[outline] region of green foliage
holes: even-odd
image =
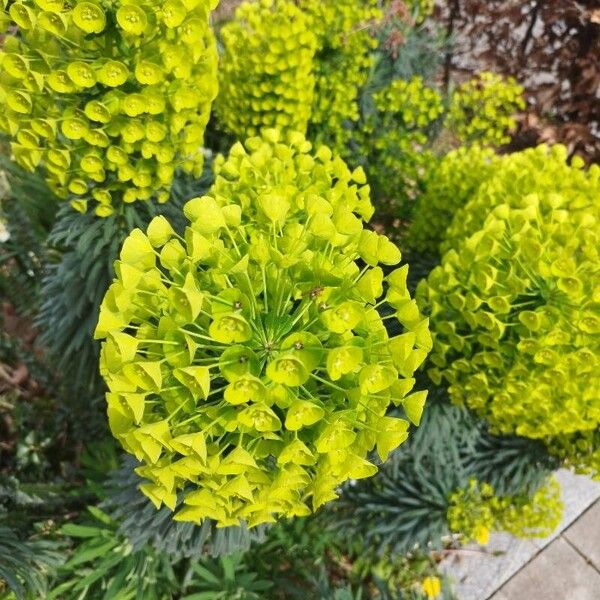
[[[88,401],[102,394],[103,387],[98,371],[99,344],[92,339],[100,305],[114,275],[114,262],[117,258],[119,248],[130,231],[137,227],[145,227],[156,214],[167,214],[178,227],[183,199],[206,189],[212,177],[207,169],[202,178],[193,181],[179,173],[171,189],[170,201],[164,205],[148,202],[134,206],[123,206],[106,218],[98,218],[91,214],[81,215],[64,206],[59,212],[56,222],[46,242],[48,249],[41,293],[43,300],[36,322],[42,333],[41,340],[69,391],[66,395],[71,404],[87,411],[88,407],[76,402],[82,393]]]
[[[326,599],[391,599],[423,598],[429,579],[447,592],[447,587],[438,576],[435,557],[427,552],[419,552],[400,557],[377,557],[358,537],[338,535],[327,526],[331,519],[331,513],[321,512],[309,517],[279,522],[269,528],[265,542],[255,545],[245,556],[245,563],[250,570],[274,583],[269,597],[283,600]]]
[[[48,586],[48,577],[63,561],[63,549],[56,543],[42,538],[25,541],[20,540],[16,531],[6,527],[0,527],[0,597],[5,597],[3,592],[7,591],[3,584],[7,585],[14,594],[13,598],[17,600],[41,598],[47,598]]]
[[[507,134],[517,125],[513,115],[526,106],[523,96],[524,90],[512,77],[506,78],[490,72],[481,72],[478,76],[459,86],[452,95],[448,118],[448,127],[458,138],[463,143],[478,143],[486,145],[501,145],[509,142],[511,137]]]
[[[175,572],[169,556],[165,554],[159,554],[149,547],[135,552],[126,539],[117,533],[117,523],[97,508],[89,507],[90,517],[82,524],[67,524],[60,529],[63,534],[79,541],[70,557],[58,571],[57,580],[50,593],[44,597],[50,600],[68,597],[73,599],[102,598],[109,600],[133,599],[164,600],[177,598],[180,585],[179,575]]]
[[[30,233],[40,240],[44,239],[53,225],[58,204],[57,199],[49,189],[41,175],[29,173],[12,161],[4,154],[8,152],[7,142],[2,135],[2,151],[0,155],[0,168],[3,173],[1,186],[2,192],[2,199],[0,203],[4,211],[10,211],[13,206],[17,204],[24,213],[27,219]]]
[[[270,581],[257,579],[256,573],[246,570],[242,555],[234,554],[229,556],[221,557],[216,561],[210,561],[206,559],[201,559],[191,568],[196,578],[190,589],[192,593],[184,595],[181,600],[258,600],[269,596],[265,593],[273,587]]]
[[[377,40],[371,71],[360,98],[361,112],[363,117],[373,112],[373,94],[384,89],[397,79],[408,81],[417,75],[429,81],[434,78],[442,60],[446,42],[441,31],[437,29],[434,23],[416,25],[400,11],[394,11],[394,5],[381,20],[373,24],[372,35]]]
[[[262,0],[258,2],[245,2],[239,6],[232,21],[223,26],[221,31],[224,48],[219,75],[219,93],[216,103],[217,114],[225,129],[240,139],[259,134],[263,128],[277,128],[281,130],[306,132],[314,96],[315,78],[313,60],[316,48],[316,39],[311,30],[308,16],[290,0]]]
[[[471,479],[466,489],[458,490],[451,495],[448,513],[449,529],[454,532],[460,532],[465,542],[474,540],[481,544],[487,544],[490,532],[494,530],[501,530],[522,538],[549,536],[559,524],[562,516],[563,506],[560,495],[560,486],[556,480],[551,479],[531,496],[524,494],[513,496],[496,496],[493,486]]]
[[[74,597],[139,598],[236,599],[242,598],[266,600],[376,598],[393,600],[425,598],[428,585],[441,586],[432,557],[420,554],[395,561],[369,559],[362,546],[349,539],[338,540],[323,525],[323,520],[318,516],[277,522],[262,536],[253,535],[253,548],[229,546],[226,557],[215,551],[214,541],[225,538],[234,528],[216,529],[205,546],[185,538],[184,529],[205,530],[206,521],[200,528],[188,523],[174,523],[170,517],[164,527],[158,526],[160,519],[146,522],[141,505],[142,496],[134,491],[135,477],[128,459],[120,472],[114,475],[107,489],[112,495],[114,486],[119,491],[103,502],[103,511],[90,509],[91,515],[76,524],[65,525],[61,531],[75,542],[69,561],[61,568],[50,598]],[[156,536],[135,544],[127,533],[145,527],[152,528]],[[141,515],[142,522],[134,524],[136,515]],[[444,583],[444,599],[449,597]],[[123,595],[114,595],[118,589]]]
[[[521,90],[511,79],[506,82],[493,74],[485,73],[480,77],[458,88],[447,102],[437,89],[424,85],[421,75],[390,82],[373,92],[373,102],[365,107],[365,125],[362,134],[357,134],[358,155],[379,195],[386,200],[387,211],[394,219],[406,219],[415,211],[416,217],[409,237],[409,245],[421,251],[433,252],[454,213],[492,170],[492,152],[481,147],[505,142],[508,129],[514,126],[513,112],[522,107]],[[450,133],[474,147],[459,148],[440,161],[436,156]],[[384,46],[393,44],[394,34],[392,30]],[[416,197],[419,202],[416,211],[410,207]],[[476,165],[470,163],[474,158]]]
[[[0,294],[18,310],[19,315],[30,315],[36,310],[39,299],[39,284],[42,274],[42,258],[44,241],[53,222],[56,206],[54,197],[39,177],[30,175],[0,155],[0,244]]]
[[[238,525],[242,518],[251,526],[274,520],[273,514],[299,516],[311,513],[305,499],[311,495],[314,510],[337,496],[335,489],[344,480],[371,476],[378,468],[364,456],[376,446],[381,461],[408,436],[409,420],[418,425],[426,392],[409,393],[414,384],[413,373],[426,357],[430,342],[427,321],[422,319],[406,288],[407,265],[394,270],[385,278],[389,289],[383,293],[384,274],[379,264],[394,266],[401,260],[399,249],[386,238],[362,227],[373,211],[362,169],[351,171],[324,146],[311,155],[311,144],[300,134],[291,134],[286,144],[275,130],[265,130],[264,136],[233,146],[229,158],[216,162],[216,180],[208,195],[189,201],[183,209],[190,223],[181,238],[163,216],[153,219],[145,234],[137,228],[126,240],[116,265],[117,276],[102,304],[95,336],[104,340],[100,368],[110,390],[107,396],[110,428],[123,446],[145,464],[136,471],[151,482],[140,487],[156,504],[175,509],[178,491],[184,490],[184,505],[174,519],[199,523],[209,516],[221,526]],[[403,326],[401,335],[390,338],[375,304],[387,304],[394,311],[390,317]],[[402,408],[407,419],[385,416],[391,403]],[[366,265],[362,270],[355,261],[360,258]]]
[[[415,252],[437,254],[439,245],[452,221],[455,212],[463,207],[474,196],[481,185],[493,176],[501,159],[492,150],[474,145],[451,151],[438,161],[431,160],[423,182],[423,191],[418,197],[414,212],[414,218],[409,229],[407,243]]]
[[[430,313],[436,334],[429,375],[436,384],[445,379],[452,402],[469,406],[488,421],[494,430],[549,441],[554,437],[596,430],[600,421],[599,391],[600,355],[600,313],[598,309],[600,228],[600,207],[598,191],[600,171],[596,166],[586,172],[564,164],[561,148],[552,151],[542,148],[505,157],[495,176],[487,182],[455,217],[446,244],[452,248],[417,290],[419,304]],[[543,170],[533,169],[546,157]],[[481,229],[470,234],[476,223],[481,223]],[[561,172],[562,179],[552,177]]]
[[[207,16],[216,3],[212,0],[187,3],[170,0],[160,7],[147,1],[117,6],[79,0],[68,8],[55,0],[39,3],[16,0],[4,9],[2,25],[6,34],[1,53],[2,89],[0,96],[4,109],[0,122],[0,129],[12,137],[11,147],[15,161],[31,173],[40,166],[52,191],[83,213],[92,202],[96,215],[106,217],[122,202],[128,203],[156,196],[166,202],[177,166],[198,175],[202,171],[203,155],[199,150],[217,86],[216,76],[217,58],[216,46]]]
[[[119,247],[130,230],[150,220],[139,215],[143,212],[128,206],[106,218],[99,219],[92,214],[81,215],[64,206],[59,211],[56,223],[47,241],[49,256],[41,293],[43,300],[37,322],[42,332],[42,343],[46,346],[62,377],[73,387],[92,392],[99,389],[97,366],[99,348],[91,339],[97,319],[98,308],[113,276],[113,263],[117,256]],[[152,204],[145,204],[144,209],[150,208]]]
[[[3,299],[15,306],[21,315],[28,315],[33,313],[39,300],[39,285],[42,269],[40,258],[42,251],[40,240],[33,234],[30,228],[30,222],[25,212],[20,205],[0,201],[0,293]]]

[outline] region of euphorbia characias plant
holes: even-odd
[[[11,147],[15,160],[27,170],[42,169],[50,186],[57,196],[69,200],[74,208],[84,213],[91,204],[98,216],[109,216],[117,203],[145,200],[156,194],[160,202],[167,200],[176,168],[195,173],[201,172],[203,161],[201,147],[212,101],[217,91],[217,50],[207,17],[219,0],[167,0],[160,4],[148,0],[105,2],[94,0],[16,0],[10,3],[5,0],[1,28],[6,34],[0,54],[0,99],[3,109],[0,119],[0,129],[11,136]]]
[[[276,130],[265,130],[261,136],[234,145],[228,158],[216,161],[216,180],[208,195],[190,200],[183,209],[189,223],[180,236],[163,216],[153,219],[146,232],[134,230],[124,243],[116,269],[117,277],[104,299],[95,335],[103,341],[100,368],[109,388],[107,397],[110,428],[122,445],[144,463],[136,471],[147,480],[140,488],[158,507],[164,504],[174,510],[182,500],[174,519],[199,523],[210,517],[221,526],[270,522],[281,516],[301,516],[337,497],[336,488],[347,479],[369,477],[377,471],[377,464],[408,437],[410,422],[418,425],[427,392],[413,392],[413,373],[425,358],[431,344],[427,320],[421,316],[406,287],[407,266],[396,267],[402,258],[397,247],[385,237],[363,227],[373,213],[363,169],[352,171],[324,145],[314,150],[304,136],[295,132],[282,139]],[[386,326],[388,320],[401,333],[391,337]]]
[[[600,170],[596,166],[584,171],[578,161],[566,165],[566,149],[542,147],[508,156],[498,163],[496,172],[456,214],[445,241],[447,249],[441,262],[417,288],[419,305],[431,315],[435,340],[428,374],[436,384],[446,381],[452,401],[468,406],[486,419],[494,431],[540,439],[552,448],[556,437],[564,444],[564,435],[585,436],[600,427],[600,208],[599,194]],[[558,452],[569,460],[568,447]],[[577,456],[580,449],[573,443],[572,454]],[[560,179],[546,179],[560,173]],[[592,461],[594,449],[587,453]]]

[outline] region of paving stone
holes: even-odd
[[[451,578],[454,584],[453,588],[457,597],[461,600],[486,600],[498,589],[540,550],[529,540],[521,540],[504,533],[498,533],[490,535],[490,541],[484,549],[472,544],[468,545],[464,550],[443,561],[441,565],[442,570]]]
[[[489,600],[512,600],[501,591],[499,591],[495,593]]]
[[[594,505],[583,514],[579,518],[575,523],[564,532],[563,536],[580,552],[592,562],[596,569],[600,570],[600,501],[597,501]],[[598,593],[600,598],[600,589]]]
[[[575,550],[563,538],[559,537],[522,569],[499,590],[511,600],[598,600],[600,591],[600,574]]]
[[[580,515],[590,507],[594,502],[600,498],[600,482],[596,481],[584,476],[576,475],[565,469],[561,469],[555,473],[556,478],[561,486],[561,494],[564,505],[564,510],[561,523],[557,529],[549,536],[545,538],[538,538],[531,540],[539,549],[543,549],[574,522],[578,519]]]
[[[582,476],[575,475],[569,471],[562,469],[555,474],[561,486],[562,497],[565,507],[562,522],[555,532],[550,537],[527,540],[520,540],[506,534],[493,534],[484,553],[476,546],[468,546],[465,552],[444,560],[441,565],[442,570],[453,580],[456,596],[461,600],[487,600],[527,563],[554,540],[567,528],[591,505],[600,498],[600,484]],[[597,533],[592,535],[586,533],[585,537],[590,545],[600,538]],[[595,590],[594,600],[600,600],[600,590]],[[571,600],[571,598],[562,598],[559,600]],[[510,597],[509,600],[521,600]],[[504,600],[500,595],[499,600]]]

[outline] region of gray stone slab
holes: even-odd
[[[596,503],[580,516],[578,520],[563,533],[563,536],[600,571],[600,501],[596,501]],[[600,598],[600,589],[598,592]]]
[[[498,591],[489,599],[492,600],[512,600],[506,596],[502,591]]]
[[[504,533],[498,533],[490,535],[490,541],[486,547],[482,548],[472,544],[446,558],[440,565],[443,571],[453,580],[455,595],[461,600],[486,600],[497,590],[529,560],[538,552],[537,547],[529,540],[520,540]]]
[[[561,523],[554,533],[545,538],[537,538],[532,540],[535,545],[540,549],[545,547],[579,518],[579,516],[600,498],[600,482],[591,479],[587,477],[575,474],[565,469],[561,469],[554,474],[561,486],[561,494],[564,505],[564,511]],[[600,599],[600,593],[598,597]]]
[[[502,587],[500,591],[511,600],[597,600],[600,596],[600,574],[575,550],[560,536],[550,544],[544,551],[539,554]]]

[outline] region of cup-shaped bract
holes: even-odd
[[[136,229],[125,242],[116,269],[117,277],[103,301],[96,336],[104,339],[100,367],[110,390],[107,396],[110,427],[123,446],[145,464],[137,472],[150,481],[141,488],[156,504],[175,508],[178,493],[184,504],[174,519],[199,523],[208,517],[224,527],[244,520],[252,526],[283,516],[305,515],[336,497],[336,488],[347,479],[372,476],[377,470],[370,453],[374,449],[382,460],[408,437],[409,422],[419,423],[426,392],[413,392],[413,372],[424,360],[431,344],[428,326],[406,288],[407,265],[385,272],[380,265],[395,266],[401,259],[399,249],[385,237],[362,227],[373,211],[362,169],[352,171],[324,145],[313,152],[310,144],[299,132],[282,139],[276,130],[265,130],[262,135],[234,145],[228,158],[216,161],[216,180],[208,195],[190,200],[183,209],[190,223],[181,237],[162,216],[151,222],[146,233]],[[387,415],[391,404],[397,406],[401,416]],[[388,334],[388,319],[400,334]]]
[[[6,37],[0,55],[0,101],[4,109],[0,119],[0,130],[10,135],[14,159],[29,172],[41,168],[50,187],[58,197],[69,200],[74,208],[82,212],[92,207],[98,216],[108,216],[119,202],[128,203],[156,196],[159,201],[167,201],[176,168],[200,174],[203,163],[201,148],[212,102],[217,92],[217,55],[215,39],[209,25],[209,13],[218,3],[214,0],[168,0],[159,4],[145,0],[133,2],[103,3],[93,0],[76,0],[70,3],[47,1],[14,0],[4,12]]]
[[[306,132],[314,96],[315,79],[314,70],[314,56],[316,48],[316,38],[310,27],[309,19],[291,0],[261,0],[257,2],[245,2],[239,6],[232,20],[221,29],[224,49],[219,72],[219,94],[215,104],[218,116],[225,129],[241,139],[258,134],[264,128],[276,128],[282,131],[293,131]]]
[[[517,199],[510,196],[520,193],[520,181],[500,178],[508,187],[495,189],[500,202],[486,204],[477,196],[463,208],[462,214],[483,211],[481,228],[466,237],[454,238],[440,265],[418,287],[417,298],[422,308],[431,316],[434,330],[434,348],[431,356],[429,374],[435,383],[447,382],[451,399],[476,411],[489,422],[494,431],[541,439],[550,444],[555,437],[597,430],[600,420],[600,193],[590,191],[599,184],[600,168],[587,171],[588,187],[578,187],[550,192],[540,184],[538,193],[525,193]],[[548,175],[542,170],[526,175],[541,180]],[[581,171],[572,167],[574,182],[580,179]]]
[[[516,125],[515,114],[526,107],[523,97],[524,89],[513,77],[505,78],[495,73],[484,71],[474,78],[459,86],[455,91],[452,96],[447,125],[463,143],[477,142],[484,145],[501,145],[510,142],[510,133]]]

